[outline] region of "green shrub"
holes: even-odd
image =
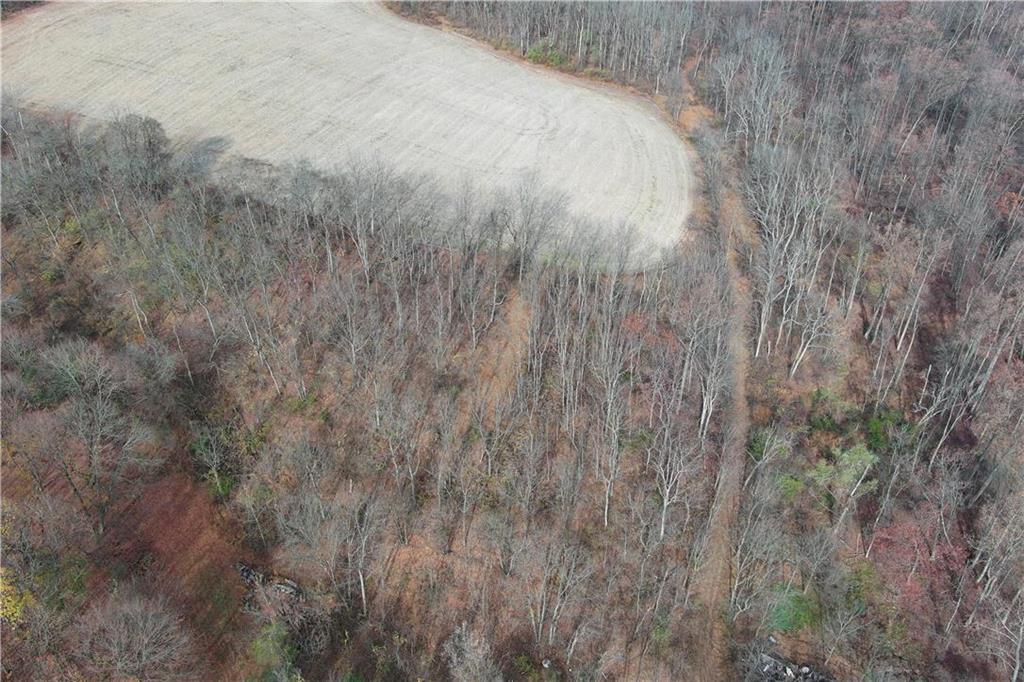
[[[869,561],[863,560],[857,562],[851,571],[848,578],[848,587],[845,595],[848,601],[867,603],[872,601],[880,591],[879,578],[873,564]]]
[[[17,626],[21,620],[26,606],[30,606],[36,601],[30,591],[20,589],[10,578],[5,575],[4,569],[0,566],[0,619],[10,626]]]
[[[540,46],[535,46],[530,48],[527,52],[526,56],[528,60],[535,63],[539,63],[543,62],[545,57],[545,53]]]
[[[651,639],[655,652],[660,656],[664,656],[669,652],[670,638],[671,633],[667,623],[664,619],[659,619],[655,624],[651,632]]]
[[[78,603],[85,596],[87,583],[90,573],[89,564],[83,556],[71,556],[58,560],[53,563],[49,563],[33,577],[33,593],[41,598],[47,606],[59,611]]]
[[[920,642],[916,639],[905,614],[898,611],[895,607],[890,607],[888,614],[888,619],[885,624],[882,641],[883,649],[887,651],[891,656],[907,660],[912,663],[919,663],[923,657],[923,653]]]
[[[229,473],[210,471],[206,475],[205,479],[211,495],[218,501],[223,502],[229,499],[230,495],[237,485],[237,481],[235,477]]]
[[[863,444],[858,444],[848,449],[842,450],[837,448],[832,451],[836,464],[836,480],[839,486],[845,491],[851,490],[864,474],[865,470],[869,470],[877,464],[878,456]],[[877,484],[875,480],[865,480],[857,492],[862,495],[872,491]]]
[[[191,427],[193,436],[190,448],[200,476],[206,483],[213,497],[219,501],[227,500],[238,481],[232,471],[236,464],[233,443],[234,437],[229,427],[212,427],[200,422],[192,422]]]
[[[803,492],[806,487],[805,483],[800,478],[787,474],[783,474],[778,480],[778,484],[781,491],[782,497],[785,502],[790,503],[794,501],[799,494]]]
[[[286,403],[287,409],[293,413],[299,413],[303,411],[308,407],[316,403],[318,398],[313,392],[308,392],[305,397],[293,396],[286,397]]]
[[[889,439],[886,430],[885,422],[878,416],[871,416],[865,424],[865,435],[866,445],[874,451],[883,452],[888,449]]]
[[[513,662],[513,666],[516,672],[524,680],[532,680],[537,679],[538,674],[531,659],[526,654],[521,654],[516,656]]]
[[[890,409],[877,414],[869,414],[864,423],[865,443],[869,449],[877,453],[883,453],[889,450],[890,444],[890,434],[891,429],[903,423],[902,416],[897,412]]]
[[[620,451],[627,452],[643,452],[652,441],[652,434],[645,428],[641,427],[631,431],[624,430],[620,432],[619,441]]]
[[[557,68],[562,68],[568,64],[568,59],[553,46],[544,42],[540,42],[531,47],[527,52],[527,59],[533,63],[542,64]]]
[[[827,413],[812,413],[808,420],[812,431],[833,433],[839,430],[838,424],[832,415]]]
[[[756,462],[760,462],[764,456],[767,443],[767,432],[763,429],[757,429],[749,441],[747,447],[748,454]]]
[[[861,442],[848,449],[833,448],[831,452],[832,461],[820,460],[806,472],[809,481],[820,496],[821,502],[826,509],[833,509],[838,494],[839,500],[845,504],[848,496],[857,499],[874,491],[878,481],[865,476],[877,463],[878,457]]]
[[[788,633],[794,633],[806,627],[815,627],[820,621],[820,609],[816,600],[806,594],[790,589],[783,589],[779,600],[772,611],[770,622],[773,629]]]
[[[244,432],[240,429],[235,431],[238,451],[247,457],[253,457],[257,456],[267,440],[270,425],[265,422],[260,424],[255,428]]]
[[[842,429],[842,423],[852,412],[855,416],[858,412],[855,406],[842,400],[829,389],[819,388],[812,393],[811,408],[808,420],[811,430],[816,432],[839,433]]]
[[[604,80],[606,81],[613,80],[613,75],[609,70],[595,67],[589,67],[584,70],[584,74],[588,77],[600,80]]]

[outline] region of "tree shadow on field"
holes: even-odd
[[[176,155],[180,160],[181,170],[188,175],[202,177],[209,177],[213,169],[233,144],[231,138],[224,136],[213,136],[195,140],[188,140],[180,143],[180,149]]]

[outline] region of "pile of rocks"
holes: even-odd
[[[805,665],[801,666],[787,662],[766,654],[761,654],[761,682],[833,682],[832,678],[825,674],[816,671]]]
[[[302,592],[298,584],[292,580],[281,576],[271,575],[267,576],[254,568],[239,562],[234,566],[249,589],[243,602],[243,610],[250,612],[258,612],[262,603],[279,599],[295,602],[303,598]]]

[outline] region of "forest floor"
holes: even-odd
[[[521,63],[462,36],[407,21],[372,3],[110,4],[52,3],[18,15],[2,27],[5,97],[19,97],[24,105],[66,109],[93,119],[107,119],[127,110],[157,119],[174,140],[213,143],[228,157],[249,157],[277,165],[306,160],[326,171],[351,163],[384,159],[386,165],[458,192],[467,182],[490,191],[512,191],[524,180],[565,197],[570,212],[614,229],[624,224],[635,228],[642,255],[651,257],[680,241],[689,214],[693,179],[685,146],[652,103],[602,83],[588,83],[542,67]]]
[[[253,562],[241,541],[242,532],[235,521],[214,503],[208,490],[182,471],[173,471],[144,487],[109,530],[99,551],[110,577],[115,578],[145,569],[188,618],[210,663],[218,670],[233,658],[237,644],[231,634],[242,614],[240,608],[245,588],[234,567],[236,561]]]

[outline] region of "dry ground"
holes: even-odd
[[[645,256],[677,243],[690,210],[691,175],[685,147],[654,105],[616,90],[513,61],[466,38],[402,20],[376,5],[355,3],[121,4],[53,3],[6,21],[2,33],[3,88],[30,104],[65,108],[94,118],[107,118],[127,109],[157,118],[174,138],[227,137],[231,153],[279,164],[304,158],[328,170],[355,158],[378,157],[401,170],[434,175],[453,190],[467,179],[485,188],[511,188],[528,176],[566,196],[574,214],[637,230]]]

